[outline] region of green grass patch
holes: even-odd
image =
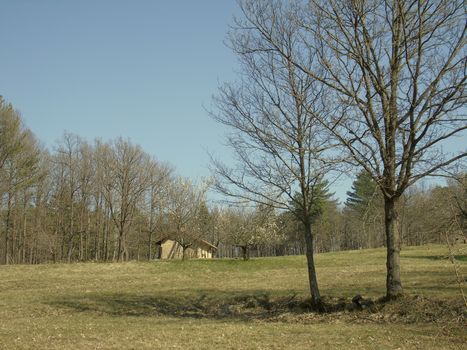
[[[0,267],[0,348],[11,349],[284,349],[308,349],[313,347],[327,349],[395,349],[419,349],[461,348],[466,342],[464,307],[452,263],[447,259],[448,251],[443,246],[407,247],[402,252],[402,278],[407,297],[400,301],[376,305],[371,309],[355,312],[344,307],[327,314],[308,312],[305,307],[308,290],[305,258],[301,256],[253,259],[245,262],[240,260],[203,260],[159,262],[98,263],[7,266]],[[351,304],[350,299],[357,294],[376,300],[385,293],[385,249],[368,250],[321,254],[317,255],[316,262],[320,287],[330,305]],[[457,260],[462,274],[467,266],[465,255],[460,254]]]

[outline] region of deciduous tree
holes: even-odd
[[[299,50],[297,37],[301,28],[288,18],[261,11],[261,4],[267,3],[260,1],[257,8],[254,2],[241,3],[245,15],[243,19],[238,19],[230,35],[230,44],[240,61],[242,72],[237,83],[223,85],[215,99],[216,110],[212,112],[214,119],[230,128],[231,132],[227,140],[239,163],[235,166],[231,167],[213,159],[213,168],[216,178],[215,188],[222,193],[236,200],[249,201],[295,212],[303,223],[303,234],[305,239],[310,291],[314,305],[321,307],[321,300],[314,260],[314,238],[312,230],[312,216],[315,187],[334,166],[332,159],[335,154],[330,152],[332,145],[322,131],[323,127],[319,122],[315,115],[327,113],[323,89],[314,79],[295,66],[288,58]],[[268,15],[274,25],[281,29],[277,34],[281,50],[264,49],[264,39],[253,31],[250,16],[258,20],[264,15]],[[269,8],[280,12],[282,7],[281,2],[275,2]]]
[[[465,43],[467,21],[464,0],[417,1],[391,0],[333,1],[313,0],[292,2],[285,5],[280,1],[241,1],[244,18],[242,36],[253,51],[279,55],[289,64],[307,75],[315,85],[319,83],[326,93],[320,97],[333,113],[315,114],[331,136],[341,144],[342,148],[352,159],[352,163],[365,169],[378,185],[384,197],[387,256],[387,298],[395,298],[403,293],[400,275],[400,233],[398,227],[398,202],[407,188],[424,177],[435,175],[450,165],[466,157],[465,149],[455,152],[442,151],[446,140],[462,134],[467,127],[465,115],[466,52]],[[288,42],[295,43],[296,49],[291,51]],[[291,33],[290,26],[299,27]]]

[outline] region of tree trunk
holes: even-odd
[[[249,260],[250,256],[249,246],[240,246],[242,250],[242,257],[244,261]]]
[[[311,225],[311,221],[310,223],[309,220],[305,220],[305,232],[306,251],[307,265],[309,280],[309,284],[312,301],[313,306],[317,308],[318,310],[322,310],[322,303],[320,295],[316,273],[314,261],[313,236]]]
[[[103,240],[102,244],[103,252],[102,257],[103,255],[103,261],[108,261],[109,253],[109,226],[108,209],[106,208],[104,212],[105,216],[103,222],[103,229],[102,236]]]
[[[151,261],[152,257],[152,239],[153,233],[151,229],[151,227],[149,227],[148,248],[148,253],[147,257],[148,261]]]
[[[69,243],[67,257],[68,263],[70,263],[72,258],[73,245],[74,233],[74,209],[73,196],[73,192],[71,192],[70,199],[70,213],[69,234],[69,240],[68,245]]]
[[[3,263],[6,265],[8,265],[9,261],[9,233],[8,226],[5,230],[4,245],[4,259]]]
[[[23,234],[21,248],[21,253],[20,251],[21,256],[20,263],[25,263],[26,261],[26,254],[27,244],[26,246],[27,238],[27,217],[26,213],[27,209],[26,203],[24,206],[23,219]]]
[[[152,257],[152,245],[154,220],[154,206],[153,202],[154,192],[152,188],[151,189],[151,204],[149,221],[148,226],[148,233],[149,237],[148,244],[148,261],[150,261]]]
[[[8,196],[7,211],[6,215],[5,230],[5,247],[4,264],[8,266],[10,259],[9,253],[10,249],[9,244],[10,246],[10,241],[9,236],[10,232],[12,204],[11,194],[9,192]]]
[[[391,198],[385,198],[385,226],[387,250],[387,281],[386,285],[387,291],[387,299],[393,299],[402,295],[403,291],[400,276],[400,235],[398,221],[397,203],[398,198],[393,197]]]
[[[118,250],[117,248],[118,254],[118,262],[122,262],[124,257],[124,249],[123,245],[124,233],[122,228],[120,228],[118,238]]]
[[[74,248],[73,241],[73,237],[70,238],[70,239],[67,255],[67,259],[68,263],[71,263],[72,259],[72,256]]]
[[[78,259],[80,262],[84,260],[84,233],[82,229],[82,225],[80,222],[80,226],[79,241],[80,241],[79,246],[79,255],[78,253],[79,258]]]

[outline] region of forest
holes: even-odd
[[[52,150],[45,149],[23,122],[18,111],[3,98],[0,102],[1,220],[0,261],[4,264],[32,264],[57,262],[151,260],[157,258],[158,241],[166,237],[171,237],[187,248],[197,239],[204,239],[218,247],[216,258],[235,257],[295,255],[304,254],[305,246],[302,224],[293,213],[262,204],[254,206],[230,206],[208,201],[206,193],[211,183],[195,183],[178,175],[172,165],[162,163],[132,142],[122,138],[110,141],[95,140],[92,144],[77,135],[65,133]],[[320,188],[316,196],[312,225],[315,236],[315,252],[323,252],[381,247],[385,245],[383,196],[374,181],[364,170],[356,176],[345,203],[340,203],[334,198],[325,179],[320,182]],[[465,240],[467,189],[467,175],[461,172],[448,178],[444,185],[412,186],[399,203],[401,216],[399,222],[403,245],[410,246],[432,243],[446,244]]]

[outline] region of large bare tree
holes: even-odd
[[[466,51],[465,47],[467,19],[464,0],[356,0],[350,1],[312,0],[308,1],[295,1],[284,5],[279,1],[244,1],[240,2],[244,17],[240,29],[252,49],[276,53],[315,82],[321,84],[327,92],[324,101],[334,112],[316,116],[352,159],[352,163],[365,169],[377,183],[384,196],[387,255],[387,298],[395,298],[403,293],[400,275],[400,239],[397,204],[404,191],[421,178],[437,174],[448,166],[465,158],[467,154],[464,148],[457,152],[449,152],[444,148],[448,140],[458,135],[465,135],[464,131],[467,127],[465,112]],[[300,27],[291,38],[287,26],[292,24]],[[286,44],[293,41],[299,49],[291,53]]]
[[[150,176],[150,158],[139,146],[131,144],[129,141],[119,138],[107,148],[102,154],[105,173],[102,178],[104,191],[103,193],[109,208],[110,216],[117,230],[117,244],[116,257],[118,261],[127,260],[129,255],[126,243],[126,238],[128,231],[137,211],[138,206],[142,200],[144,193],[149,186]]]
[[[227,142],[237,159],[237,165],[230,167],[213,158],[213,168],[216,180],[215,185],[216,189],[236,201],[250,201],[293,212],[303,224],[305,240],[310,292],[315,306],[322,307],[314,260],[314,239],[312,230],[313,208],[317,193],[316,189],[321,186],[323,178],[332,170],[335,164],[330,140],[324,136],[323,128],[316,116],[327,114],[328,107],[323,103],[325,91],[320,83],[295,66],[288,58],[299,49],[297,37],[302,28],[287,18],[278,16],[274,24],[281,28],[280,50],[264,50],[262,38],[246,29],[250,26],[248,18],[237,20],[236,25],[230,33],[230,45],[239,58],[241,69],[239,82],[221,86],[218,94],[214,99],[216,108],[212,113],[215,120],[227,126],[231,130]],[[278,10],[281,11],[281,4],[277,2]]]

